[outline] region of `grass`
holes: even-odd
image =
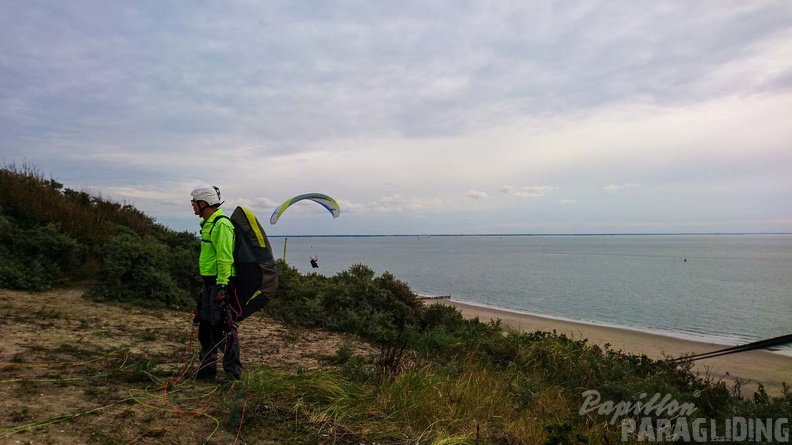
[[[570,414],[576,410],[579,402],[570,398],[563,388],[555,386],[541,388],[526,375],[511,370],[500,372],[477,364],[474,357],[465,357],[449,365],[425,364],[392,377],[378,378],[374,374],[364,383],[348,380],[339,370],[327,369],[291,375],[263,368],[258,369],[243,381],[244,391],[248,394],[247,409],[257,417],[280,418],[280,423],[292,421],[303,426],[302,437],[328,437],[390,443],[462,444],[485,443],[543,443],[549,435],[546,427],[570,421]],[[581,437],[615,435],[598,423],[574,430]],[[534,389],[527,401],[523,389],[527,386]],[[242,428],[256,428],[253,424],[247,423]],[[273,440],[285,440],[276,434]],[[290,430],[286,434],[293,435],[296,431]]]
[[[381,357],[358,357],[344,344],[328,360],[325,369],[290,374],[265,368],[256,369],[243,383],[243,390],[248,396],[246,408],[259,420],[243,423],[241,431],[258,430],[266,421],[270,440],[300,443],[325,440],[340,443],[515,444],[641,443],[635,436],[622,443],[620,424],[609,424],[609,417],[593,411],[581,416],[582,392],[588,389],[600,390],[603,400],[634,401],[641,393],[670,395],[680,403],[691,402],[698,408],[697,416],[719,419],[737,415],[783,418],[792,414],[792,395],[788,390],[780,397],[770,397],[761,391],[752,400],[736,397],[725,384],[692,375],[689,367],[612,351],[552,333],[527,333],[473,329],[479,334],[466,339],[465,354],[441,355],[408,351],[412,365],[395,368],[397,372],[383,372],[376,362]]]

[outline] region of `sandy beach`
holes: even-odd
[[[467,318],[478,318],[484,322],[500,319],[502,324],[522,332],[553,331],[577,339],[588,339],[591,343],[602,345],[609,343],[613,349],[636,354],[643,354],[658,359],[667,356],[677,357],[683,354],[691,354],[715,351],[728,346],[718,344],[692,341],[631,330],[600,326],[542,317],[467,304],[450,300],[439,300],[435,303],[455,306]],[[724,379],[730,388],[737,379],[750,382],[743,384],[742,396],[751,396],[761,382],[769,394],[776,395],[781,394],[782,382],[792,385],[792,357],[759,350],[738,353],[695,361],[694,370],[702,374]]]

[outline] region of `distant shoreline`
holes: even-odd
[[[550,320],[588,326],[601,327],[648,334],[667,338],[711,345],[717,345],[721,348],[736,346],[760,340],[738,339],[711,335],[669,331],[665,330],[622,325],[583,319],[577,319],[561,316],[556,316],[538,313],[517,309],[494,306],[483,303],[455,300],[450,296],[425,296],[418,294],[421,298],[428,300],[439,299],[451,300],[455,303],[467,306],[500,312],[504,312]],[[785,353],[768,350],[766,351],[786,356],[792,358],[792,351]]]
[[[574,233],[568,234],[562,233],[540,234],[522,233],[524,234],[385,234],[363,235],[352,235],[348,234],[336,235],[268,235],[269,238],[364,238],[387,237],[418,237],[422,238],[441,237],[594,237],[617,236],[756,236],[779,235],[783,236],[792,235],[792,232],[720,232],[694,233],[593,233],[589,234],[583,233]]]
[[[546,331],[566,335],[577,340],[586,339],[592,344],[602,345],[609,344],[613,350],[648,356],[655,359],[715,351],[730,345],[703,341],[696,341],[625,328],[606,326],[546,317],[465,303],[446,299],[428,300],[425,304],[441,304],[456,307],[465,318],[478,318],[482,321],[500,320],[503,325],[523,332]],[[792,356],[761,350],[755,350],[695,361],[694,370],[702,376],[708,375],[726,381],[731,387],[737,379],[750,382],[742,386],[745,390],[744,396],[748,396],[758,388],[758,383],[762,383],[770,394],[780,394],[782,389],[782,381],[792,385]]]

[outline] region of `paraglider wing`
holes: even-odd
[[[337,218],[340,214],[340,206],[334,199],[326,195],[319,193],[309,193],[296,196],[287,200],[276,209],[272,214],[269,222],[274,225],[285,211],[288,208],[295,203],[304,200],[309,200],[317,203],[321,205],[333,215],[333,218]]]

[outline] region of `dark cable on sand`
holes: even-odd
[[[692,361],[747,351],[763,349],[792,343],[792,334],[790,334],[773,338],[736,346],[725,348],[720,350],[672,359],[671,362],[677,362]]]

